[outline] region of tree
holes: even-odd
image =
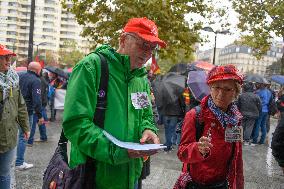
[[[72,67],[84,57],[84,53],[78,50],[76,41],[68,40],[63,43],[63,47],[61,48],[60,49],[58,53],[59,57],[59,66],[63,68],[67,66],[68,67]]]
[[[108,1],[102,0],[86,0],[82,1],[72,0],[71,1],[63,0],[63,7],[74,14],[78,23],[84,27],[83,36],[92,38],[94,46],[104,43],[108,43],[117,48],[119,38],[121,31],[121,27],[125,25],[129,18],[136,17],[147,17],[150,19],[155,21],[159,28],[159,37],[167,42],[168,46],[166,50],[161,49],[158,54],[162,59],[166,59],[170,58],[173,62],[177,62],[179,49],[184,51],[185,58],[191,58],[194,51],[194,44],[201,41],[197,31],[201,29],[202,25],[200,21],[196,22],[191,25],[185,20],[185,14],[191,13],[195,13],[204,17],[208,18],[213,9],[210,5],[212,0],[141,0],[112,0]]]
[[[240,28],[242,32],[248,32],[248,35],[243,35],[242,39],[242,43],[254,48],[255,56],[259,59],[269,50],[273,40],[274,36],[280,37],[284,40],[284,1],[282,0],[231,0],[233,3],[233,7],[239,15],[239,21],[238,28]],[[284,51],[281,60],[281,74],[284,74]]]
[[[45,55],[45,65],[50,65],[52,66],[57,65],[57,61],[58,63],[57,59],[59,58],[57,58],[58,56],[56,52],[50,50],[46,50]]]
[[[282,73],[280,73],[281,69],[281,60],[279,60],[275,62],[271,64],[271,65],[266,68],[266,72],[268,76],[274,75],[278,75]]]

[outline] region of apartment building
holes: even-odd
[[[283,52],[283,48],[278,44],[273,44],[269,51],[259,60],[258,61],[254,55],[253,57],[253,51],[250,47],[232,44],[231,44],[220,50],[219,55],[218,53],[219,59],[219,64],[221,65],[232,64],[236,66],[241,72],[246,73],[255,73],[263,75],[267,74],[266,73],[266,68],[274,62],[275,62],[282,57]]]
[[[48,50],[57,52],[62,46],[65,40],[75,40],[79,46],[78,49],[87,54],[89,45],[88,41],[80,36],[80,32],[82,31],[82,27],[77,24],[73,15],[65,10],[63,10],[59,0],[36,0],[34,23],[34,50],[35,54],[38,49],[42,52]],[[27,57],[28,53],[29,28],[30,22],[30,18],[31,0],[0,0],[0,43],[5,45],[16,52],[19,58],[23,58]]]
[[[198,60],[205,61],[211,63],[213,63],[214,53],[214,49],[208,49],[210,50],[201,51],[197,50],[199,51],[196,51],[196,59]],[[221,49],[220,48],[216,48],[215,57],[215,65],[219,65],[219,57],[218,55]]]

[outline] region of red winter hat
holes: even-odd
[[[11,51],[5,47],[5,46],[0,44],[0,56],[6,56],[7,55],[16,56],[16,54]]]
[[[208,74],[207,80],[207,84],[209,84],[216,81],[225,80],[235,80],[239,83],[242,84],[243,82],[243,77],[238,71],[234,65],[227,65],[223,66],[217,66],[212,69]]]
[[[158,38],[158,29],[155,23],[145,17],[143,18],[135,18],[129,19],[129,20],[123,29],[123,32],[135,33],[136,34],[143,39],[150,42],[156,43],[163,48],[165,48],[167,44],[165,42]]]

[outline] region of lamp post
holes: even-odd
[[[215,31],[210,27],[204,27],[202,30],[209,32],[213,32],[215,34],[214,45],[213,60],[213,65],[215,65],[216,48],[217,34],[230,34],[230,31],[228,30],[218,31],[220,30]]]
[[[45,45],[46,43],[47,42],[42,42],[38,44],[32,44],[35,45],[37,48],[36,54],[38,57],[39,52],[38,54],[39,50],[39,46],[41,45]]]

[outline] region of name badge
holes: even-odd
[[[147,92],[139,92],[135,93],[131,93],[131,97],[132,105],[133,105],[135,109],[142,109],[148,107],[150,104],[148,97],[148,96]]]
[[[241,126],[237,126],[239,127],[226,127],[225,134],[225,141],[228,142],[242,142],[243,140],[243,130]]]

